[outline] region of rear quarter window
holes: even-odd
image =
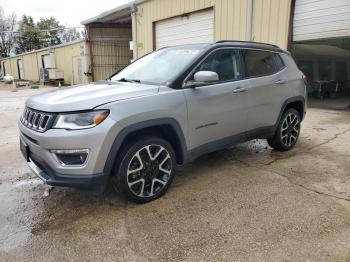
[[[256,50],[244,50],[242,54],[243,56],[243,60],[245,68],[245,77],[251,78],[252,77],[257,77],[262,76],[271,75],[281,70],[284,66],[283,60],[281,58],[278,53]]]
[[[275,67],[276,71],[278,71],[282,70],[285,66],[285,65],[282,58],[281,58],[280,54],[275,53],[274,55],[275,59]]]

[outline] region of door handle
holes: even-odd
[[[275,84],[285,84],[286,82],[286,80],[284,79],[280,79],[276,81]]]
[[[240,93],[248,91],[247,90],[247,89],[243,87],[239,87],[235,89],[234,88],[233,93]]]

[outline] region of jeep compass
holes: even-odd
[[[294,147],[300,134],[300,127],[306,111],[306,80],[289,53],[273,45],[259,43],[232,41],[220,41],[215,43],[187,45],[164,48],[140,58],[106,80],[84,85],[56,90],[30,97],[26,102],[26,107],[19,121],[20,137],[20,148],[29,166],[35,174],[48,184],[54,186],[73,187],[103,192],[109,184],[133,202],[146,202],[162,196],[167,190],[174,178],[176,167],[190,161],[203,154],[232,146],[236,144],[254,139],[267,139],[268,144],[276,150],[285,151]]]

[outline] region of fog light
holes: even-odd
[[[85,164],[89,153],[89,149],[75,149],[73,150],[51,150],[51,152],[59,163],[63,166],[81,166]]]

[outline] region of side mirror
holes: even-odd
[[[187,87],[194,87],[202,85],[206,85],[213,82],[219,81],[219,77],[217,73],[212,71],[200,71],[194,74],[194,81],[189,81],[184,85]]]
[[[217,73],[212,71],[200,71],[194,74],[194,81],[197,82],[201,82],[205,83],[208,82],[212,82],[219,81],[219,77]]]

